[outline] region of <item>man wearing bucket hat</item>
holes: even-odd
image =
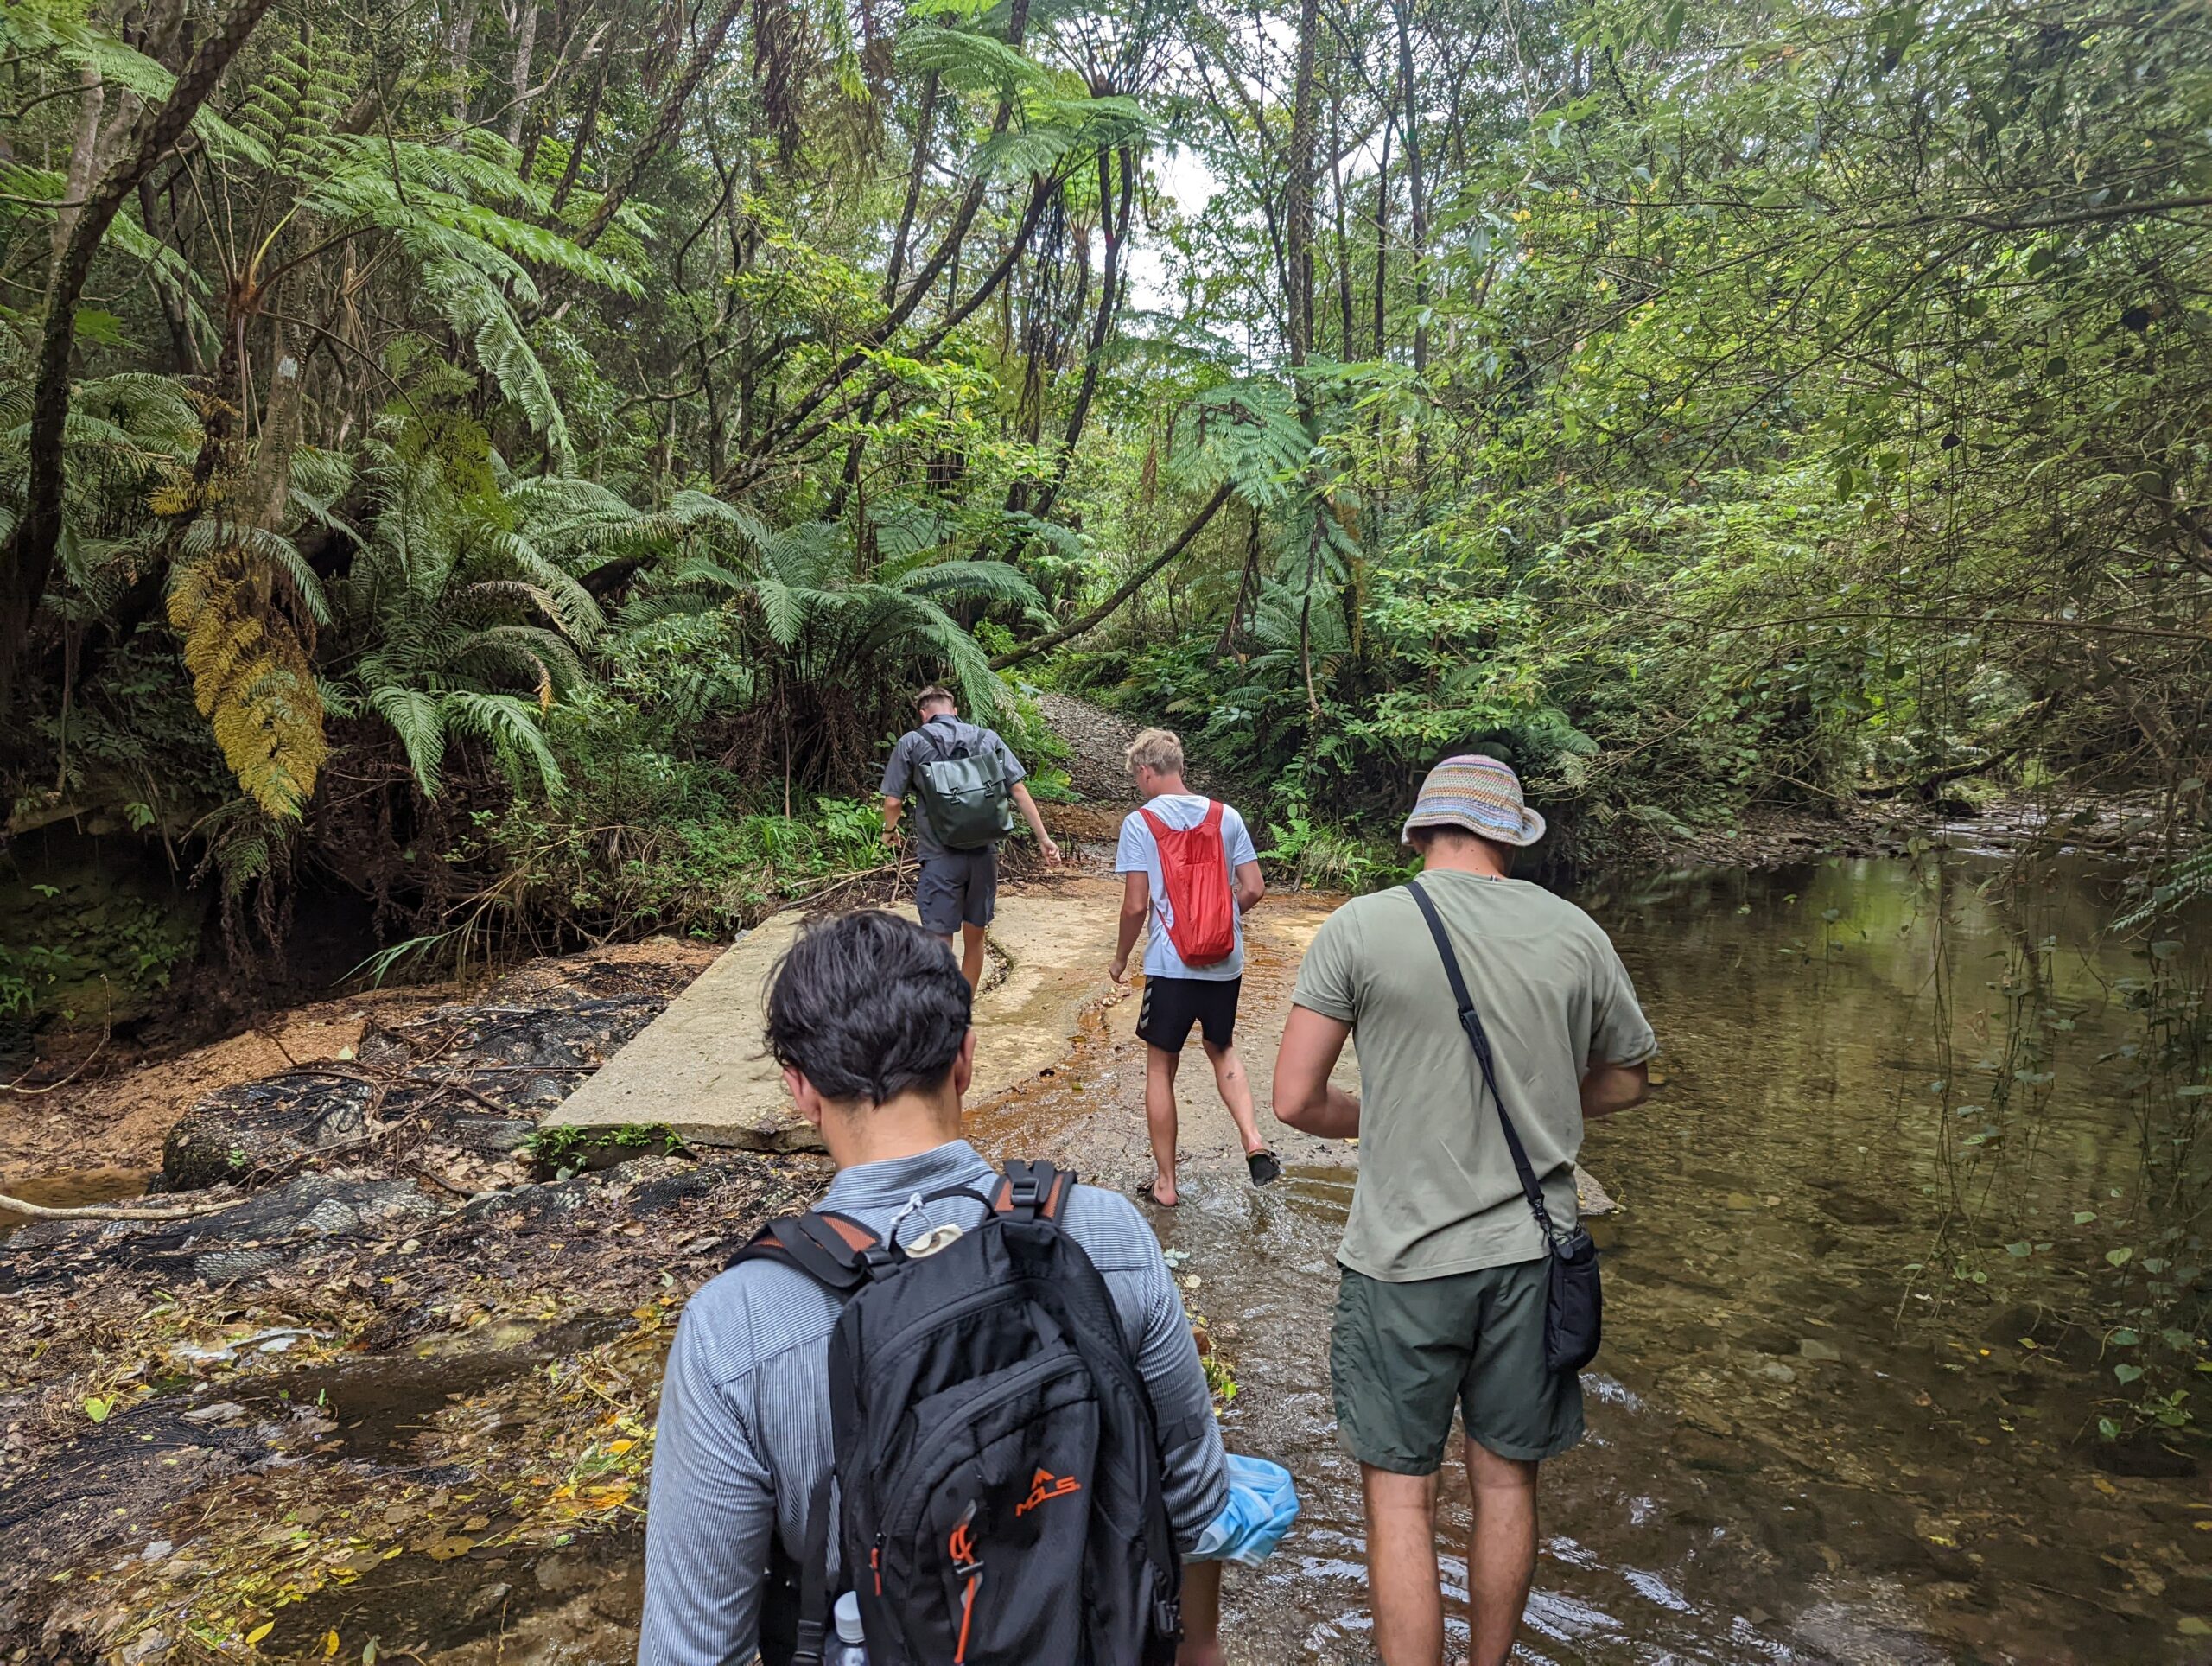
[[[1546,1357],[1552,1256],[1498,1113],[1508,1109],[1555,1235],[1577,1226],[1573,1167],[1586,1122],[1641,1102],[1656,1045],[1625,970],[1604,932],[1577,906],[1510,874],[1514,854],[1545,832],[1511,768],[1491,757],[1447,758],[1429,773],[1402,834],[1424,862],[1419,885],[1352,900],[1329,918],[1304,957],[1274,1077],[1274,1111],[1286,1124],[1323,1137],[1361,1139],[1359,1174],[1338,1261],[1343,1278],[1332,1338],[1332,1380],[1341,1438],[1363,1466],[1376,1646],[1385,1666],[1438,1666],[1444,1633],[1434,1543],[1435,1487],[1457,1405],[1464,1421],[1473,1523],[1468,1556],[1471,1666],[1500,1666],[1510,1658],[1535,1567],[1538,1464],[1574,1446],[1584,1432],[1579,1379]],[[1488,1090],[1433,931],[1447,939],[1490,1048],[1496,1098]],[[1355,1097],[1328,1082],[1347,1039],[1355,1039],[1363,1092]]]

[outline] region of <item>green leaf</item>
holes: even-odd
[[[2125,1265],[2133,1258],[2133,1251],[2132,1248],[2121,1247],[2106,1252],[2105,1259],[2113,1267],[2118,1268]]]
[[[2024,1258],[2031,1254],[2031,1245],[2024,1240],[2006,1244],[2005,1248],[2008,1254],[2017,1258]]]
[[[2073,1224],[2082,1225],[2092,1223],[2098,1219],[2097,1211],[2091,1210],[2078,1210],[2072,1214]]]
[[[111,1413],[115,1403],[112,1397],[105,1398],[93,1396],[84,1400],[82,1408],[88,1418],[96,1424],[104,1423]]]
[[[2133,1329],[2122,1327],[2113,1332],[2107,1339],[2113,1345],[2132,1346],[2139,1345],[2140,1341],[2139,1334]]]
[[[2144,1375],[2142,1368],[2130,1364],[2122,1364],[2114,1368],[2113,1374],[2120,1383],[2124,1386],[2133,1383]]]

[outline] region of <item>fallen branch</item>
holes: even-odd
[[[176,1206],[92,1205],[46,1206],[0,1192],[0,1211],[14,1212],[33,1219],[57,1220],[175,1221],[190,1218],[232,1208],[245,1201],[243,1195],[194,1205]]]
[[[1126,580],[1097,607],[1057,630],[991,659],[990,667],[995,671],[1009,668],[1089,632],[1109,618],[1145,583],[1179,556],[1233,494],[1233,486],[1224,482],[1169,546]]]

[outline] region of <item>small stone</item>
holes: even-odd
[[[220,1401],[195,1408],[180,1415],[182,1421],[198,1427],[229,1427],[245,1421],[249,1415],[244,1405],[230,1401]]]
[[[486,1619],[499,1610],[511,1594],[511,1587],[505,1582],[493,1582],[479,1587],[469,1594],[462,1604],[460,1617],[464,1623],[473,1623]]]
[[[1759,1368],[1758,1375],[1781,1383],[1795,1383],[1797,1373],[1788,1365],[1778,1361],[1770,1361]]]
[[[1839,1350],[1833,1345],[1821,1339],[1807,1338],[1800,1340],[1798,1351],[1801,1358],[1816,1363],[1840,1363],[1842,1357]]]

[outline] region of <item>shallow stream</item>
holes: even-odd
[[[2212,1183],[2196,1124],[2212,1110],[2205,928],[2133,946],[2100,936],[2115,901],[2085,869],[2036,877],[1967,855],[1750,874],[1718,870],[1592,886],[1576,893],[1618,943],[1663,1045],[1652,1101],[1591,1133],[1584,1162],[1623,1207],[1593,1225],[1607,1253],[1608,1344],[1585,1382],[1592,1438],[1546,1470],[1542,1553],[1521,1659],[1548,1663],[2191,1663],[2212,1661],[2212,1504],[2195,1399],[2208,1281],[2197,1226]],[[1336,1444],[1326,1366],[1335,1246],[1356,1177],[1350,1149],[1286,1138],[1286,1179],[1253,1191],[1203,1074],[1186,1082],[1185,1206],[1154,1218],[1240,1389],[1224,1417],[1231,1446],[1289,1464],[1306,1500],[1302,1526],[1266,1568],[1233,1573],[1227,1593],[1229,1658],[1237,1666],[1369,1663],[1357,1471]],[[441,1666],[624,1662],[635,1647],[641,1536],[587,1531],[563,1548],[502,1548],[489,1517],[416,1555],[363,1553],[363,1576],[279,1610],[263,1657],[325,1657],[330,1634]],[[276,1385],[330,1421],[334,1497],[352,1499],[362,1476],[422,1477],[422,1431],[461,1418],[524,1439],[532,1402],[500,1396],[598,1335],[489,1330],[467,1350],[344,1361]],[[1141,1054],[1127,1001],[1090,1020],[1070,1059],[972,1116],[971,1135],[993,1154],[1053,1156],[1103,1184],[1128,1185],[1144,1165]],[[1273,900],[1255,916],[1240,1035],[1262,1099],[1299,953],[1328,906],[1308,897]],[[1467,1509],[1457,1459],[1446,1470],[1446,1586],[1457,1586]],[[67,1177],[50,1198],[108,1195],[111,1177]],[[650,1396],[655,1340],[634,1349],[639,1402]]]
[[[1592,1133],[1584,1160],[1624,1207],[1596,1228],[1607,1253],[1608,1345],[1586,1383],[1592,1438],[1546,1472],[1542,1551],[1524,1657],[1549,1662],[2146,1662],[2212,1660],[2212,1519],[2198,1435],[2143,1415],[2148,1395],[2187,1387],[2202,1339],[2113,1327],[2115,1315],[2201,1281],[2183,1219],[2195,1193],[2167,1167],[2146,1186],[2143,1158],[2190,1129],[2205,1059],[2143,1081],[2146,1053],[2119,1053],[2189,1021],[2190,951],[2098,945],[2112,902],[2082,874],[1985,893],[1999,870],[1967,857],[1841,862],[1773,874],[1706,873],[1586,889],[1579,898],[1616,937],[1663,1044],[1651,1103]],[[1305,1494],[1304,1526],[1269,1568],[1231,1578],[1230,1658],[1242,1663],[1367,1660],[1357,1471],[1335,1443],[1325,1368],[1335,1243],[1354,1180],[1350,1168],[1302,1165],[1269,1192],[1201,1175],[1160,1226],[1243,1388],[1226,1418],[1231,1445],[1287,1462]],[[1037,1095],[990,1142],[1004,1149],[1094,1106]],[[1446,1468],[1447,1544],[1465,1530],[1465,1482],[1455,1458]]]

